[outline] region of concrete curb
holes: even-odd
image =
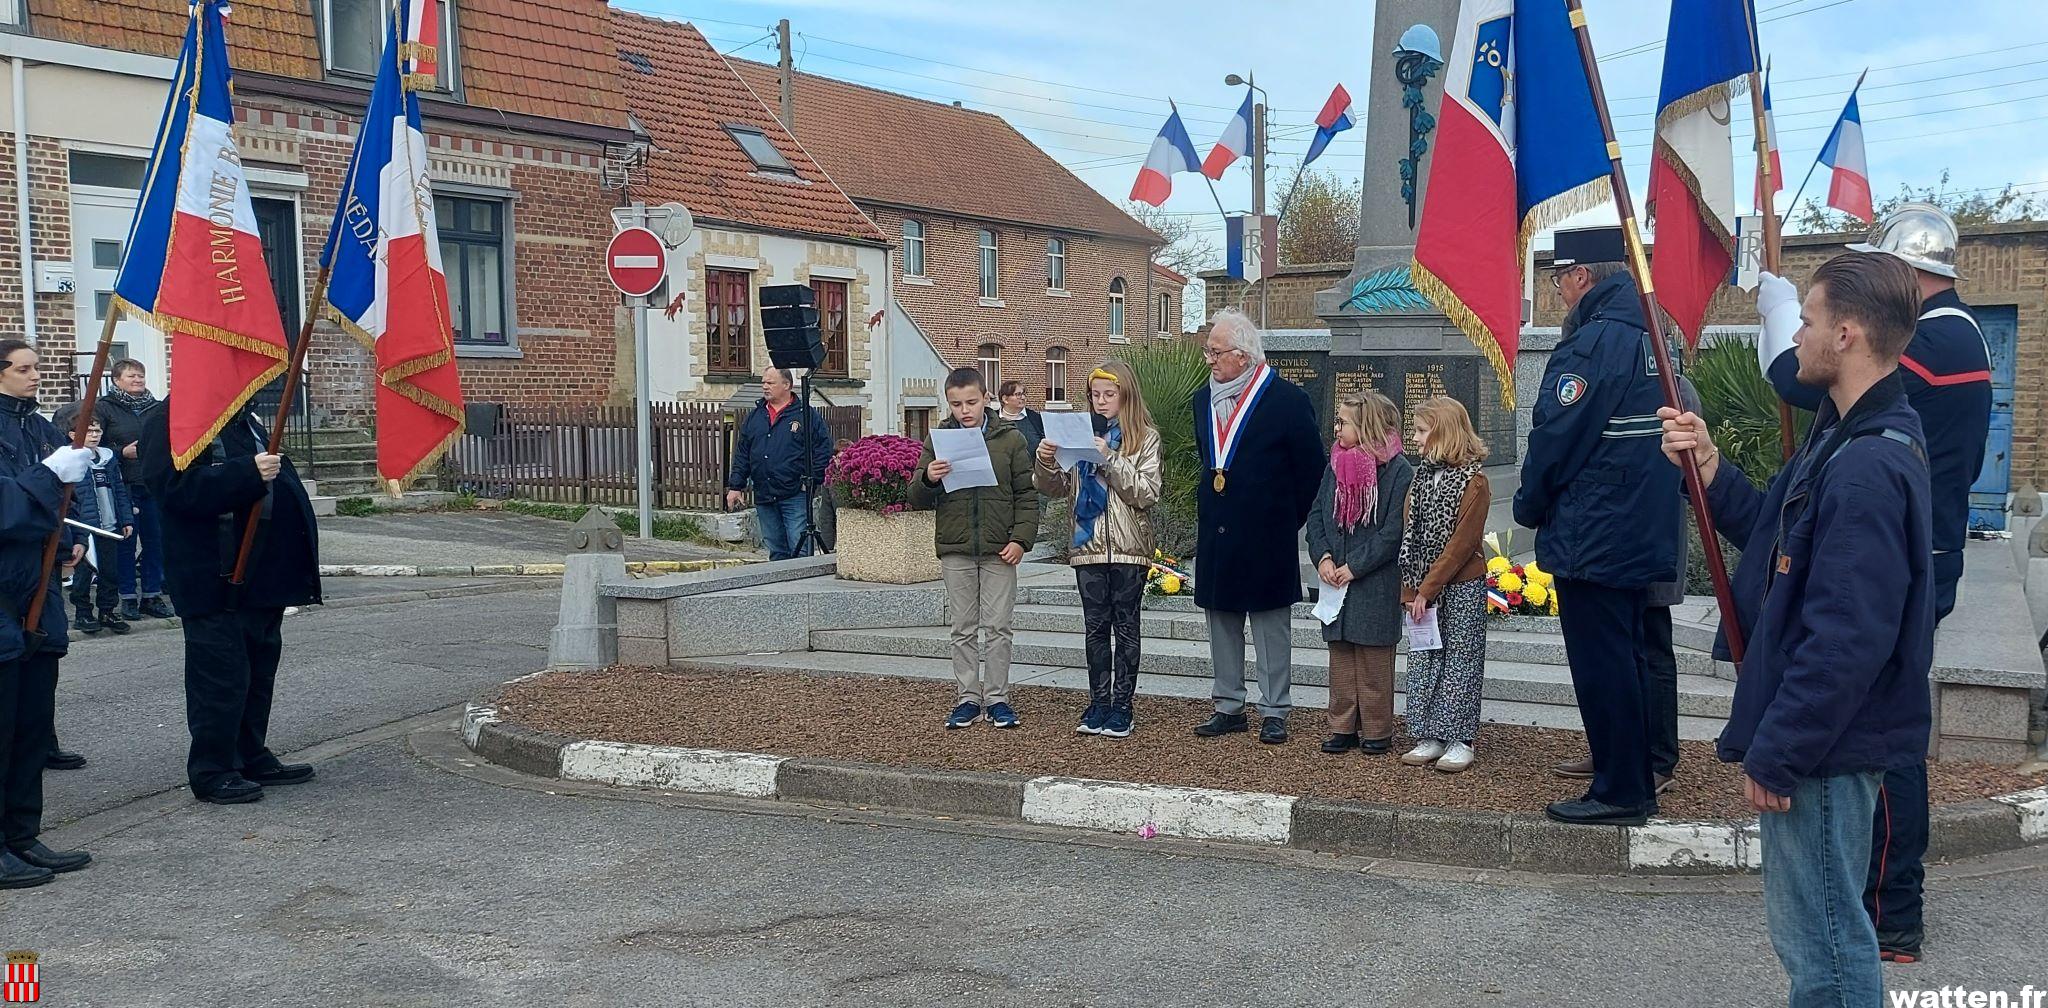
[[[322,565],[318,571],[321,577],[493,577],[510,576],[559,577],[565,572],[565,564],[559,563],[457,566],[368,565]],[[687,561],[639,561],[626,563],[627,572],[635,574],[658,574],[689,573],[743,566],[759,562],[744,558]]]
[[[481,758],[535,776],[674,791],[814,804],[878,807],[1009,820],[1069,828],[1294,848],[1330,853],[1467,867],[1567,874],[1695,875],[1756,873],[1762,866],[1762,846],[1757,823],[1653,821],[1642,827],[1573,827],[1534,815],[1390,806],[1290,796],[1059,777],[926,769],[565,738],[502,721],[489,701],[468,704],[463,721],[464,742]],[[1994,853],[2048,840],[2048,787],[1933,809],[1928,857],[1943,861]]]

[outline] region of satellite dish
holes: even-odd
[[[667,202],[650,214],[649,228],[660,238],[664,245],[671,249],[679,247],[687,241],[694,232],[694,218],[688,208],[678,202]]]

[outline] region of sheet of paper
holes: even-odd
[[[1071,471],[1078,462],[1086,461],[1097,465],[1107,460],[1094,446],[1095,434],[1090,414],[1085,412],[1065,412],[1045,411],[1040,414],[1043,421],[1046,440],[1056,446],[1056,462],[1062,470]]]
[[[936,458],[946,460],[952,469],[941,481],[944,489],[949,492],[957,490],[997,485],[983,430],[978,428],[938,428],[931,431]]]
[[[1318,598],[1312,614],[1325,625],[1335,622],[1340,615],[1347,589],[1334,586],[1322,581],[1317,580]]]
[[[1433,606],[1425,610],[1423,617],[1418,620],[1404,613],[1403,621],[1407,632],[1409,652],[1437,650],[1442,648],[1437,608]]]

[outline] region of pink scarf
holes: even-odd
[[[1335,505],[1337,522],[1345,532],[1353,531],[1361,522],[1370,522],[1376,506],[1377,468],[1402,451],[1402,441],[1398,434],[1390,433],[1378,450],[1368,450],[1364,445],[1350,449],[1333,444],[1331,466],[1336,475],[1336,498]]]

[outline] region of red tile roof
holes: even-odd
[[[1158,276],[1167,281],[1184,287],[1189,281],[1186,276],[1162,264],[1155,262],[1151,265]]]
[[[456,0],[458,61],[465,101],[472,106],[595,125],[625,126],[626,118],[605,0]],[[38,35],[87,45],[171,57],[176,55],[188,22],[188,0],[29,0],[30,28]],[[230,59],[238,70],[303,80],[322,81],[324,71],[313,11],[318,0],[235,0],[228,28]]]
[[[1075,176],[998,116],[799,72],[794,85],[797,136],[854,199],[994,220],[1025,223],[1152,244],[1163,240]],[[736,59],[729,61],[760,95],[779,95],[777,67]]]
[[[612,17],[618,53],[615,64],[634,116],[651,134],[655,147],[649,162],[649,181],[658,199],[680,201],[699,217],[773,229],[883,243],[887,239],[781,125],[762,100],[693,26],[614,10]],[[796,171],[796,180],[764,175],[724,127],[730,123],[759,129]]]

